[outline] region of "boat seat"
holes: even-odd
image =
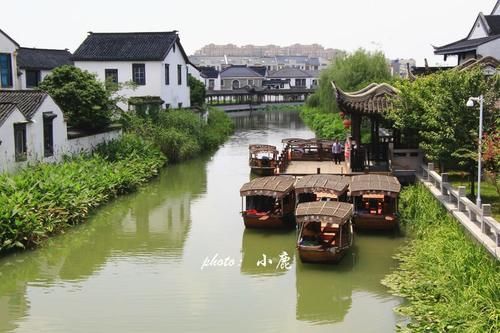
[[[335,239],[336,234],[334,233],[322,233],[320,237],[321,237],[322,240],[329,242]]]

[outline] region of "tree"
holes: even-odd
[[[467,71],[450,70],[418,78],[414,81],[401,81],[397,85],[401,92],[394,102],[394,107],[387,116],[394,121],[394,126],[403,132],[415,134],[420,147],[425,153],[428,159],[438,163],[442,172],[449,167],[459,167],[470,171],[471,177],[471,188],[473,189],[474,171],[477,163],[479,107],[471,108],[467,107],[466,103],[469,97],[483,95],[485,99],[484,106],[484,125],[485,132],[494,133],[498,126],[496,122],[500,114],[494,103],[500,97],[499,80],[498,74],[493,77],[486,77],[480,69]]]
[[[103,128],[110,124],[112,115],[115,108],[111,99],[111,91],[106,90],[105,85],[97,80],[95,75],[73,66],[66,65],[57,68],[43,80],[39,87],[50,95],[61,108],[67,117],[69,125],[77,128],[94,130]]]
[[[333,61],[328,68],[323,71],[320,76],[318,89],[315,95],[319,96],[319,103],[323,111],[328,111],[337,110],[337,106],[335,100],[332,90],[331,82],[333,81],[341,88],[346,91],[355,91],[363,88],[373,82],[389,82],[392,80],[385,56],[381,51],[370,52],[363,49],[359,49],[353,53],[339,56]]]
[[[200,81],[195,78],[191,75],[189,75],[188,78],[188,82],[190,89],[190,101],[192,106],[202,106],[205,102],[206,92],[205,85]]]

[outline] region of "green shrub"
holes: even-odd
[[[412,319],[407,329],[414,332],[498,332],[500,328],[500,288],[498,282],[500,278],[500,265],[484,248],[473,241],[464,231],[458,222],[446,212],[424,186],[420,185],[407,188],[402,191],[400,204],[401,221],[412,236],[411,242],[401,252],[397,258],[402,262],[397,270],[382,281],[393,290],[396,294],[407,298],[410,302],[398,310]]]
[[[305,124],[313,130],[318,138],[329,139],[337,139],[342,140],[346,138],[347,131],[344,127],[342,118],[340,117],[338,113],[328,112],[324,112],[317,108],[313,108],[305,106],[302,110],[300,114],[301,118],[304,120]]]

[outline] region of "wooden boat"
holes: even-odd
[[[299,234],[297,244],[299,255],[303,262],[318,263],[335,263],[339,262],[353,243],[353,234],[351,220],[353,211],[352,204],[348,203],[331,201],[316,201],[298,204],[296,211],[296,220],[299,226]]]
[[[297,204],[304,202],[319,201],[340,201],[347,202],[347,195],[350,178],[345,176],[324,174],[316,174],[314,175],[308,175],[304,176],[297,181],[295,185],[296,199]]]
[[[249,146],[249,165],[252,172],[258,175],[271,175],[275,174],[277,168],[278,162],[277,160],[278,156],[278,151],[275,146],[269,145],[254,144]]]
[[[282,140],[284,146],[283,150],[283,154],[286,154],[289,161],[325,161],[323,160],[331,161],[333,157],[331,150],[332,149],[333,141],[313,138],[311,139],[287,138]]]
[[[373,174],[367,174],[365,175],[359,175],[351,177],[350,194],[354,207],[354,213],[353,222],[356,229],[363,230],[388,230],[396,228],[399,222],[397,213],[398,201],[398,197],[401,186],[397,178],[392,176]]]
[[[242,215],[246,228],[295,228],[295,222],[294,212],[295,204],[295,193],[294,188],[295,178],[291,176],[269,176],[265,177],[256,178],[242,186],[240,190],[240,194],[242,198]]]

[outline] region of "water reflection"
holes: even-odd
[[[80,282],[96,275],[108,262],[127,258],[135,260],[149,260],[151,255],[176,260],[181,260],[184,244],[190,228],[191,218],[190,206],[192,201],[206,192],[206,166],[208,156],[164,169],[158,178],[136,193],[119,199],[102,209],[86,224],[77,227],[66,234],[47,241],[44,247],[32,252],[18,253],[0,259],[0,333],[14,330],[18,321],[27,315],[30,305],[27,296],[28,288],[32,286],[49,288],[58,284],[64,284],[69,281]]]
[[[242,253],[241,274],[257,276],[272,276],[285,274],[288,270],[279,264],[281,254],[285,260],[287,256],[290,260],[286,262],[293,268],[295,260],[295,243],[293,242],[295,231],[273,231],[245,229],[242,238]],[[286,256],[282,253],[286,251]]]

